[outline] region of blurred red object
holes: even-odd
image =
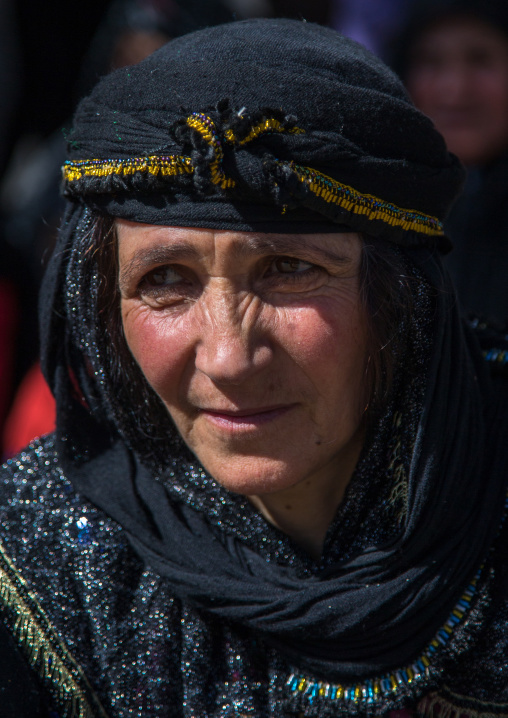
[[[10,412],[5,423],[3,440],[4,456],[8,458],[16,454],[33,439],[54,430],[56,418],[56,410],[54,398],[42,374],[39,363],[32,367],[23,380],[16,395]]]

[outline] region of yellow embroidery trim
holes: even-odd
[[[283,126],[282,123],[274,118],[268,118],[253,126],[247,136],[241,140],[237,140],[233,130],[229,129],[225,132],[225,138],[229,143],[241,146],[252,141],[261,135],[270,132],[275,132],[293,134],[304,134],[306,131],[296,126],[288,129]]]
[[[342,183],[309,167],[290,162],[289,166],[296,176],[314,195],[327,203],[334,204],[350,212],[364,216],[371,221],[382,221],[390,226],[431,236],[443,236],[443,224],[435,217],[410,209],[399,207],[372,195],[360,193],[352,187]],[[178,155],[154,156],[142,158],[68,161],[63,168],[63,179],[70,183],[85,177],[107,177],[115,174],[125,176],[140,172],[169,177],[194,173],[191,157]],[[209,165],[212,183],[224,189],[235,188],[236,181],[225,176],[222,165],[224,157],[223,142],[238,146],[243,146],[265,133],[274,132],[300,134],[306,132],[299,127],[286,128],[276,118],[267,118],[254,125],[243,140],[238,140],[233,131],[229,128],[221,138],[211,118],[203,113],[194,113],[186,119],[186,124],[200,134],[213,151],[213,158]]]
[[[29,589],[25,581],[6,554],[0,542],[0,601],[5,611],[10,629],[31,666],[35,668],[45,683],[49,685],[51,693],[66,718],[107,718],[106,713],[95,696],[82,670],[72,657],[52,626],[35,596]],[[85,692],[91,697],[91,701],[85,696]]]
[[[126,176],[131,175],[138,171],[163,176],[174,176],[193,173],[192,159],[188,156],[171,155],[164,157],[154,155],[144,158],[69,161],[64,164],[63,171],[63,179],[71,183],[84,177],[106,177],[114,174]],[[187,124],[198,132],[213,149],[215,157],[210,166],[213,183],[220,185],[222,189],[232,188],[236,184],[234,180],[225,177],[221,165],[224,156],[219,137],[214,124],[210,117],[200,113],[194,113],[186,120]],[[287,132],[291,134],[301,134],[305,131],[297,127],[286,129],[276,118],[268,118],[255,125],[244,139],[238,141],[232,130],[226,130],[225,137],[228,143],[242,146],[254,140],[261,135],[270,132]]]
[[[152,156],[141,158],[101,160],[97,159],[66,162],[63,167],[63,179],[70,182],[78,180],[84,177],[107,177],[114,174],[126,176],[132,175],[136,172],[147,172],[153,175],[174,176],[185,174],[192,174],[194,170],[192,164],[191,157],[173,155],[169,156]]]
[[[218,185],[223,189],[235,187],[236,183],[233,179],[226,178],[222,170],[223,150],[213,122],[208,116],[200,113],[193,113],[187,120],[187,125],[196,130],[212,148],[215,156],[213,161],[210,164],[211,179],[213,183]]]
[[[300,181],[308,187],[314,195],[318,196],[326,202],[336,204],[348,211],[367,216],[368,220],[380,220],[392,226],[400,227],[404,230],[411,230],[431,236],[438,236],[443,234],[443,224],[435,217],[421,213],[414,210],[402,208],[369,194],[362,194],[350,186],[341,183],[326,175],[319,173],[312,168],[299,165],[291,161],[289,165]]]

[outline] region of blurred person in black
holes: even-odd
[[[446,140],[448,148],[458,156],[469,170],[464,192],[452,209],[445,228],[456,247],[446,260],[455,283],[464,311],[478,317],[506,322],[508,317],[508,4],[503,0],[429,0],[417,4],[394,52],[394,67],[401,74],[416,105],[431,118]]]

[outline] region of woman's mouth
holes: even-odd
[[[201,415],[217,427],[224,430],[239,431],[251,430],[275,420],[286,414],[294,408],[297,404],[291,404],[287,405],[282,405],[234,410],[230,411],[210,409],[206,408],[200,410]]]

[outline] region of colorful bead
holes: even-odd
[[[483,355],[485,360],[490,362],[494,362],[500,364],[508,364],[508,351],[499,349],[491,349],[484,351]]]

